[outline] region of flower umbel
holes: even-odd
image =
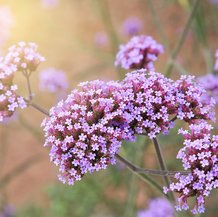
[[[142,68],[150,70],[154,70],[154,66],[153,61],[154,63],[157,59],[158,55],[164,52],[163,46],[162,45],[157,43],[151,36],[139,35],[141,36],[134,36],[127,44],[123,45],[120,46],[119,51],[116,56],[115,65],[116,66],[120,65],[122,68],[127,69],[140,69]]]

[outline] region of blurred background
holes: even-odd
[[[111,80],[122,79],[126,72],[114,66],[114,60],[120,44],[126,43],[133,35],[143,34],[152,36],[159,43],[164,45],[165,51],[155,63],[155,67],[158,72],[164,73],[173,51],[177,45],[190,15],[192,6],[194,1],[182,0],[89,0],[0,0],[0,55],[6,54],[8,47],[20,41],[35,42],[38,46],[40,54],[47,59],[31,77],[31,82],[35,101],[47,110],[56,104],[57,100],[66,96],[79,82],[96,79]],[[139,210],[146,209],[149,201],[153,198],[162,197],[162,195],[150,186],[141,181],[122,165],[110,166],[107,170],[85,176],[82,181],[72,186],[64,185],[57,180],[57,168],[49,161],[48,150],[43,147],[43,133],[41,128],[39,127],[44,116],[31,108],[18,112],[9,120],[0,126],[0,216],[35,217],[136,217]],[[177,56],[174,60],[174,67],[171,74],[171,78],[177,78],[182,74],[188,74],[200,76],[212,73],[215,60],[214,54],[218,46],[218,1],[214,0],[199,1],[197,10]],[[146,168],[158,169],[154,148],[146,138],[138,137],[136,145],[123,144],[121,154],[136,164]],[[164,151],[164,155],[167,160],[167,167],[171,170],[178,170],[182,165],[175,157],[182,144],[182,139],[177,134],[178,124],[167,137],[160,136],[159,139]],[[67,85],[61,95],[51,91],[40,89],[40,72],[49,68],[65,72]],[[215,217],[218,211],[216,198],[218,192],[214,192],[207,202],[206,207],[206,213],[200,216]],[[15,80],[19,85],[20,94],[27,97],[26,84],[24,77],[17,75]],[[152,177],[157,181],[162,185],[162,180],[157,177]],[[194,216],[187,212],[180,216]]]

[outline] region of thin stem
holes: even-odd
[[[28,97],[30,101],[32,100],[33,96],[30,83],[30,78],[31,72],[29,72],[25,70],[24,69],[23,74],[25,77],[27,81],[28,92],[29,96]]]
[[[174,177],[176,173],[179,173],[183,175],[187,175],[191,172],[187,171],[174,171],[160,170],[162,171],[158,170],[153,170],[149,169],[141,168],[135,165],[129,161],[118,154],[116,154],[116,156],[117,160],[118,160],[124,164],[130,169],[135,172],[141,174],[153,175],[157,176],[161,176],[165,177],[166,176],[170,176]]]
[[[201,0],[195,0],[193,4],[192,10],[185,26],[184,30],[177,43],[174,50],[173,51],[169,60],[166,68],[165,75],[168,77],[170,77],[174,64],[175,63],[173,63],[177,56],[180,51],[181,48],[183,44],[188,32],[191,25],[193,19],[195,15],[198,5],[200,1]]]
[[[157,138],[153,138],[153,142],[155,147],[156,152],[160,167],[162,171],[167,171],[167,168],[165,164],[164,159],[162,154],[161,149],[158,142]],[[170,181],[169,176],[163,176],[163,179],[164,181],[168,188],[170,185]],[[170,196],[173,201],[175,201],[175,199],[173,194],[171,191]]]
[[[50,117],[49,112],[45,109],[41,107],[33,102],[27,99],[24,99],[26,103],[34,108],[47,116]]]

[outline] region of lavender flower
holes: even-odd
[[[60,173],[59,178],[62,182],[71,185],[77,180],[81,179],[85,173],[90,172],[97,171],[101,169],[106,169],[109,164],[115,164],[115,154],[118,152],[121,145],[121,141],[124,139],[130,138],[128,127],[125,120],[122,116],[122,110],[120,106],[120,97],[118,93],[121,86],[116,82],[108,82],[94,81],[81,84],[82,91],[74,90],[65,101],[60,101],[57,106],[53,107],[50,111],[50,118],[43,121],[46,140],[45,141],[45,146],[51,147],[50,155],[51,159],[59,168]]]
[[[122,28],[124,34],[128,36],[132,36],[136,35],[141,31],[142,27],[142,21],[136,17],[130,17],[124,21]]]
[[[8,53],[5,57],[5,60],[4,60],[7,65],[14,65],[17,67],[17,71],[21,71],[30,72],[35,71],[40,63],[46,60],[45,59],[45,58],[40,55],[37,51],[37,45],[34,43],[19,42],[19,43],[9,48]]]
[[[8,66],[3,63],[5,62],[1,62],[0,65],[0,122],[4,121],[5,118],[10,117],[12,116],[16,109],[16,108],[20,107],[21,108],[25,108],[26,106],[24,99],[16,94],[17,88],[18,90],[17,85],[13,85],[13,80],[14,72],[16,71],[16,67],[12,66],[14,65]]]
[[[151,70],[154,70],[154,67],[153,62],[156,61],[159,54],[163,53],[164,50],[162,45],[157,43],[151,36],[146,36],[142,35],[140,36],[136,36],[131,39],[126,45],[121,45],[119,49],[119,51],[116,56],[115,65],[116,66],[120,65],[122,68],[127,69],[139,69],[143,68]]]
[[[106,33],[104,32],[97,32],[95,35],[94,41],[97,46],[102,47],[103,47],[108,44],[108,37]]]
[[[5,205],[1,211],[0,209],[0,217],[11,217],[15,216],[15,211],[14,207],[7,205],[6,206]]]
[[[125,105],[125,109],[123,115],[128,118],[128,124],[132,127],[136,134],[147,134],[150,138],[154,138],[157,134],[161,133],[167,133],[169,129],[173,126],[173,122],[171,122],[172,117],[177,114],[175,91],[173,84],[173,80],[167,78],[163,75],[159,73],[153,72],[148,72],[145,70],[139,70],[128,74],[122,83],[123,95],[124,96],[123,101]]]
[[[173,217],[174,215],[174,209],[172,205],[168,200],[161,198],[157,198],[152,200],[151,200],[147,209],[139,211],[137,217]]]
[[[66,90],[68,87],[69,86],[68,83],[65,73],[63,71],[52,68],[48,68],[40,72],[39,76],[40,84],[40,90],[43,91],[47,91],[53,93],[58,93],[66,91]]]
[[[205,197],[209,196],[211,190],[218,187],[218,161],[217,157],[218,151],[218,135],[212,136],[211,135],[212,126],[204,121],[197,124],[193,124],[189,126],[190,131],[181,129],[178,131],[185,137],[184,143],[184,147],[178,152],[177,158],[181,159],[183,163],[184,170],[190,170],[190,174],[186,176],[178,173],[175,177],[177,180],[177,182],[171,184],[168,190],[177,192],[180,194],[178,202],[177,210],[187,210],[189,207],[187,202],[188,198],[192,197],[196,197],[196,204],[192,210],[193,213],[195,214],[204,212]]]
[[[218,77],[217,75],[209,74],[208,75],[202,76],[198,78],[198,81],[201,85],[207,92],[202,96],[202,101],[204,101],[206,103],[210,102],[210,101],[212,97],[215,101],[217,105],[218,103]]]

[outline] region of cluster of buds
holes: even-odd
[[[136,36],[131,39],[127,44],[123,45],[121,45],[119,50],[116,56],[115,65],[116,66],[120,65],[122,68],[127,69],[142,69],[142,68],[150,70],[154,70],[154,64],[153,64],[157,59],[158,55],[164,52],[164,50],[162,45],[157,43],[151,36],[147,36],[141,35],[140,36]]]
[[[180,195],[178,199],[179,204],[176,208],[179,210],[187,210],[189,207],[187,201],[188,198],[192,197],[196,197],[196,204],[192,210],[193,214],[201,213],[205,211],[204,205],[206,196],[210,196],[209,195],[213,188],[218,188],[218,136],[216,135],[211,136],[212,126],[204,121],[199,121],[199,123],[189,125],[189,130],[180,129],[178,132],[184,136],[184,147],[178,152],[177,158],[182,160],[184,169],[190,171],[190,175],[183,175],[179,173],[175,175],[177,182],[171,184],[169,189],[165,189],[167,193],[168,190],[178,192]]]

